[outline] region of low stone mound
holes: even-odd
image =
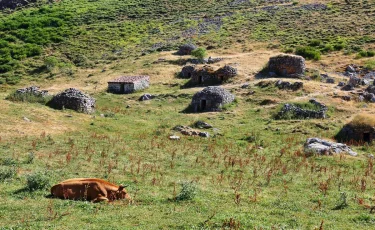
[[[308,138],[304,145],[304,151],[307,156],[310,156],[314,154],[323,155],[334,155],[339,154],[346,153],[352,156],[357,156],[358,154],[351,149],[351,148],[344,144],[340,143],[336,143],[327,141],[317,138]]]
[[[301,108],[299,105],[291,104],[285,104],[275,117],[277,119],[324,119],[327,117],[327,113],[326,115],[328,109],[324,104],[320,103],[314,99],[311,99],[309,102],[317,108],[317,110],[305,109]]]
[[[303,75],[304,75],[306,68],[305,64],[305,60],[302,56],[292,55],[283,54],[270,58],[268,64],[268,68],[267,68],[270,75],[275,75],[283,77],[299,77]]]
[[[202,91],[198,92],[193,96],[191,106],[194,112],[204,112],[217,111],[221,111],[222,106],[233,102],[235,98],[235,96],[225,89],[220,87],[215,86],[211,86],[203,89]]]
[[[204,132],[197,130],[194,129],[188,126],[183,126],[179,125],[173,128],[174,131],[178,131],[182,134],[188,136],[193,136],[208,137],[206,138],[210,137],[210,134],[208,132]]]
[[[33,95],[39,97],[45,97],[49,96],[48,91],[46,90],[40,90],[40,88],[36,86],[32,86],[24,88],[23,88],[16,90],[15,94],[20,95]]]
[[[12,10],[17,8],[20,7],[27,5],[31,3],[34,3],[38,1],[36,0],[0,0],[0,10],[8,9],[12,9]]]
[[[295,91],[299,90],[303,88],[303,82],[296,82],[292,83],[283,81],[282,80],[278,80],[275,84],[276,87],[282,90],[290,90]]]
[[[181,46],[180,46],[179,50],[177,52],[178,55],[191,55],[192,51],[198,48],[196,47],[198,46],[196,46],[192,44],[185,44]]]
[[[221,68],[216,71],[216,75],[219,77],[226,77],[228,78],[236,76],[238,73],[237,69],[231,66],[227,65],[225,65],[225,66]]]
[[[91,113],[95,111],[95,99],[89,96],[84,94],[80,91],[74,88],[69,88],[58,94],[53,97],[49,104],[52,107],[56,109],[70,109],[74,110],[78,112],[87,113]]]

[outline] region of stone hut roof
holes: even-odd
[[[193,102],[203,97],[208,97],[214,100],[223,104],[225,104],[233,102],[235,98],[235,96],[225,89],[217,86],[210,86],[205,88],[201,91],[196,93],[193,97]]]
[[[268,70],[269,72],[273,72],[277,75],[283,76],[286,77],[294,77],[299,75],[303,75],[306,69],[305,64],[305,60],[302,56],[286,54],[281,54],[270,58],[268,64]]]
[[[237,69],[231,66],[227,65],[225,65],[225,66],[217,70],[216,73],[217,75],[222,76],[233,77],[237,75]]]
[[[120,77],[116,79],[108,81],[108,83],[132,83],[142,80],[147,80],[147,81],[149,80],[149,76],[123,76],[121,77]]]
[[[181,46],[180,46],[178,51],[177,52],[178,55],[190,55],[193,50],[197,49],[197,46],[196,46],[192,44],[185,44]]]

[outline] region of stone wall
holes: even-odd
[[[328,109],[324,104],[318,102],[314,99],[311,99],[309,102],[319,108],[319,110],[311,110],[303,109],[293,104],[285,104],[281,110],[276,116],[276,119],[284,119],[286,115],[286,114],[290,114],[292,119],[324,119],[327,117],[326,113]]]
[[[295,55],[287,55],[284,54],[273,57],[272,56],[269,60],[268,67],[268,71],[269,73],[273,73],[279,76],[286,77],[298,77],[302,75],[304,75],[306,69],[305,64],[305,60],[303,57]]]

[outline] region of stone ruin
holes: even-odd
[[[328,109],[325,105],[319,102],[314,99],[312,99],[308,102],[314,105],[319,109],[317,110],[313,110],[303,109],[298,106],[299,105],[291,104],[285,104],[281,110],[276,116],[275,118],[278,119],[284,119],[286,116],[286,114],[290,114],[292,119],[325,119],[327,116],[326,112],[327,114]]]
[[[32,95],[38,97],[45,97],[49,96],[48,91],[46,90],[40,90],[40,88],[36,86],[31,86],[29,87],[28,87],[16,90],[15,94],[20,96],[27,95]]]
[[[227,65],[215,71],[213,67],[208,65],[204,66],[200,68],[196,68],[195,66],[185,66],[182,70],[181,75],[184,76],[191,76],[191,81],[190,79],[189,85],[213,85],[220,84],[234,77],[238,74],[237,69],[231,66]]]
[[[282,80],[278,80],[277,82],[276,80],[275,86],[281,90],[290,90],[295,91],[299,90],[303,88],[303,82],[296,82],[292,83],[283,81]]]
[[[302,56],[292,55],[283,54],[276,56],[269,59],[268,65],[267,69],[270,76],[277,75],[275,76],[288,77],[299,77],[303,75],[304,75],[306,68],[305,64],[305,60]]]
[[[198,46],[196,46],[192,44],[185,44],[181,46],[180,45],[178,52],[177,50],[177,55],[191,55],[192,51],[198,48],[196,47]]]
[[[308,138],[305,143],[304,145],[304,149],[305,155],[310,156],[314,154],[323,155],[334,155],[339,154],[346,153],[352,156],[357,156],[357,153],[352,150],[352,149],[345,144],[332,142],[323,140],[318,138]]]
[[[184,135],[189,136],[195,136],[206,137],[210,137],[210,134],[207,132],[203,132],[199,130],[194,129],[188,126],[183,126],[179,125],[173,128],[174,131],[177,131]]]
[[[38,1],[36,0],[0,0],[0,10],[9,9],[13,9],[11,10],[18,8],[16,7],[21,7],[27,5],[31,3],[34,3]]]
[[[74,88],[69,88],[58,94],[54,96],[50,102],[49,103],[50,106],[56,109],[69,109],[74,110],[78,112],[85,113],[89,114],[95,111],[95,99],[89,96],[84,94],[80,91]]]
[[[191,106],[193,112],[208,112],[221,111],[222,107],[226,104],[232,103],[234,101],[235,97],[235,96],[225,89],[220,87],[215,86],[205,87],[202,91],[195,93],[192,99]]]

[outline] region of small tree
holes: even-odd
[[[202,48],[198,48],[194,50],[193,50],[191,54],[193,56],[197,58],[201,61],[207,56],[207,54],[206,49]]]

